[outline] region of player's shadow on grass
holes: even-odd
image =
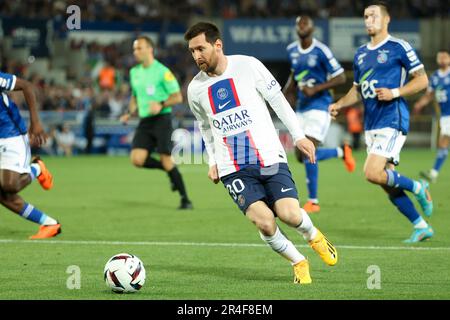
[[[279,283],[286,280],[286,274],[278,274],[275,272],[270,272],[269,266],[266,271],[260,268],[238,267],[232,267],[220,265],[220,267],[210,266],[187,265],[183,264],[170,265],[172,271],[187,275],[192,275],[202,277],[208,276],[222,278],[228,281],[233,280],[242,281],[240,280],[249,281],[259,281]],[[167,266],[159,266],[162,268]]]

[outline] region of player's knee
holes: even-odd
[[[266,236],[271,236],[275,233],[276,229],[276,225],[274,221],[268,220],[264,221],[260,221],[256,223],[255,223],[257,227],[262,234]]]
[[[377,171],[369,170],[365,170],[365,172],[364,172],[366,180],[374,184],[382,184],[382,173]]]
[[[135,166],[140,168],[144,166],[145,160],[145,158],[139,156],[133,155],[130,158],[132,164]]]
[[[290,206],[285,208],[281,210],[277,211],[277,216],[285,223],[292,226],[297,225],[299,224],[300,216],[300,209],[297,205],[297,207]]]
[[[2,183],[1,188],[4,193],[16,194],[17,193],[20,191],[20,186],[18,182],[19,181],[7,181]]]

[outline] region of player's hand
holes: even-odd
[[[124,124],[125,126],[128,122],[130,117],[130,115],[131,114],[128,113],[124,114],[119,118],[120,122]]]
[[[156,115],[157,114],[162,110],[163,106],[160,102],[152,101],[150,103],[150,112],[152,115]]]
[[[336,120],[337,115],[339,114],[339,110],[341,109],[341,105],[337,103],[335,103],[330,105],[329,104],[328,110],[330,114],[332,119],[335,120]]]
[[[296,147],[309,159],[310,163],[316,163],[315,152],[315,147],[313,142],[306,138],[302,138],[304,139],[297,140],[296,143]]]
[[[378,100],[381,101],[390,101],[394,99],[391,89],[385,88],[376,88],[375,91],[377,95]]]
[[[34,147],[39,147],[45,144],[47,140],[47,135],[42,127],[40,123],[32,123],[30,124],[29,133],[30,145]]]
[[[208,173],[208,178],[214,182],[216,184],[220,181],[218,173],[217,165],[214,165],[210,167]]]
[[[315,87],[311,87],[305,86],[301,89],[303,93],[306,97],[311,97],[317,93],[317,91]]]

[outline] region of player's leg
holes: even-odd
[[[432,228],[428,224],[421,216],[410,199],[404,191],[400,189],[386,186],[382,186],[388,195],[390,200],[397,208],[412,224],[414,229],[412,235],[408,239],[403,242],[408,243],[415,243],[429,238],[433,236],[434,232]]]
[[[310,283],[311,281],[309,274],[309,266],[304,256],[300,254],[293,244],[289,241],[276,224],[274,215],[264,202],[266,197],[265,190],[261,182],[261,175],[259,166],[252,168],[248,167],[221,178],[222,183],[229,193],[232,199],[249,220],[255,224],[259,231],[261,239],[267,243],[273,250],[291,262],[298,271],[300,278],[297,277],[293,280],[298,283]]]
[[[38,233],[30,237],[30,239],[41,239],[55,236],[61,232],[61,225],[54,219],[25,201],[17,194],[18,190],[17,183],[9,183],[8,180],[1,179],[0,188],[0,203],[13,212],[30,221],[40,224],[41,226]],[[0,170],[0,176],[4,177],[4,172],[9,170]]]
[[[263,181],[268,204],[282,221],[288,225],[296,229],[329,266],[337,263],[337,253],[334,247],[313,224],[305,210],[301,209],[298,200],[298,195],[295,184],[288,167],[286,163],[280,163],[278,167],[278,171],[266,176]]]
[[[439,137],[438,148],[434,164],[432,169],[427,172],[420,172],[421,176],[431,182],[436,182],[440,171],[442,167],[448,156],[448,150],[450,143],[450,135],[442,135]]]
[[[271,249],[289,261],[293,267],[295,276],[294,281],[295,283],[308,284],[312,282],[309,272],[309,264],[306,259],[297,249],[294,245],[283,233],[276,223],[273,212],[267,206],[263,201],[256,201],[248,207],[245,213],[248,219],[258,228],[261,239],[269,245]]]
[[[131,151],[130,156],[131,163],[138,168],[157,169],[163,170],[161,162],[157,159],[153,157],[151,151],[154,150],[156,142],[152,134],[152,127],[153,123],[152,119],[144,119],[140,121],[133,138]]]
[[[184,182],[181,174],[174,162],[172,156],[169,154],[160,154],[160,158],[164,169],[167,173],[170,179],[174,186],[174,189],[180,193],[181,199],[181,203],[178,209],[192,209],[193,207],[191,202],[188,197]]]
[[[368,147],[369,154],[364,165],[364,173],[366,178],[369,182],[383,186],[387,186],[412,192],[421,206],[424,213],[428,216],[432,215],[433,204],[429,190],[429,186],[427,182],[423,180],[417,181],[411,179],[390,168],[385,168],[388,161],[398,164],[401,149],[407,137],[395,130],[390,128],[375,130],[366,134],[372,136],[371,143]]]

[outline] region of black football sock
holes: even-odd
[[[143,167],[151,169],[159,169],[163,170],[163,167],[160,161],[159,161],[154,158],[153,158],[149,155],[145,161],[143,165]]]
[[[176,188],[179,192],[183,200],[188,200],[188,198],[183,180],[181,175],[177,167],[175,166],[172,170],[168,172],[168,174],[173,184],[174,184]]]

